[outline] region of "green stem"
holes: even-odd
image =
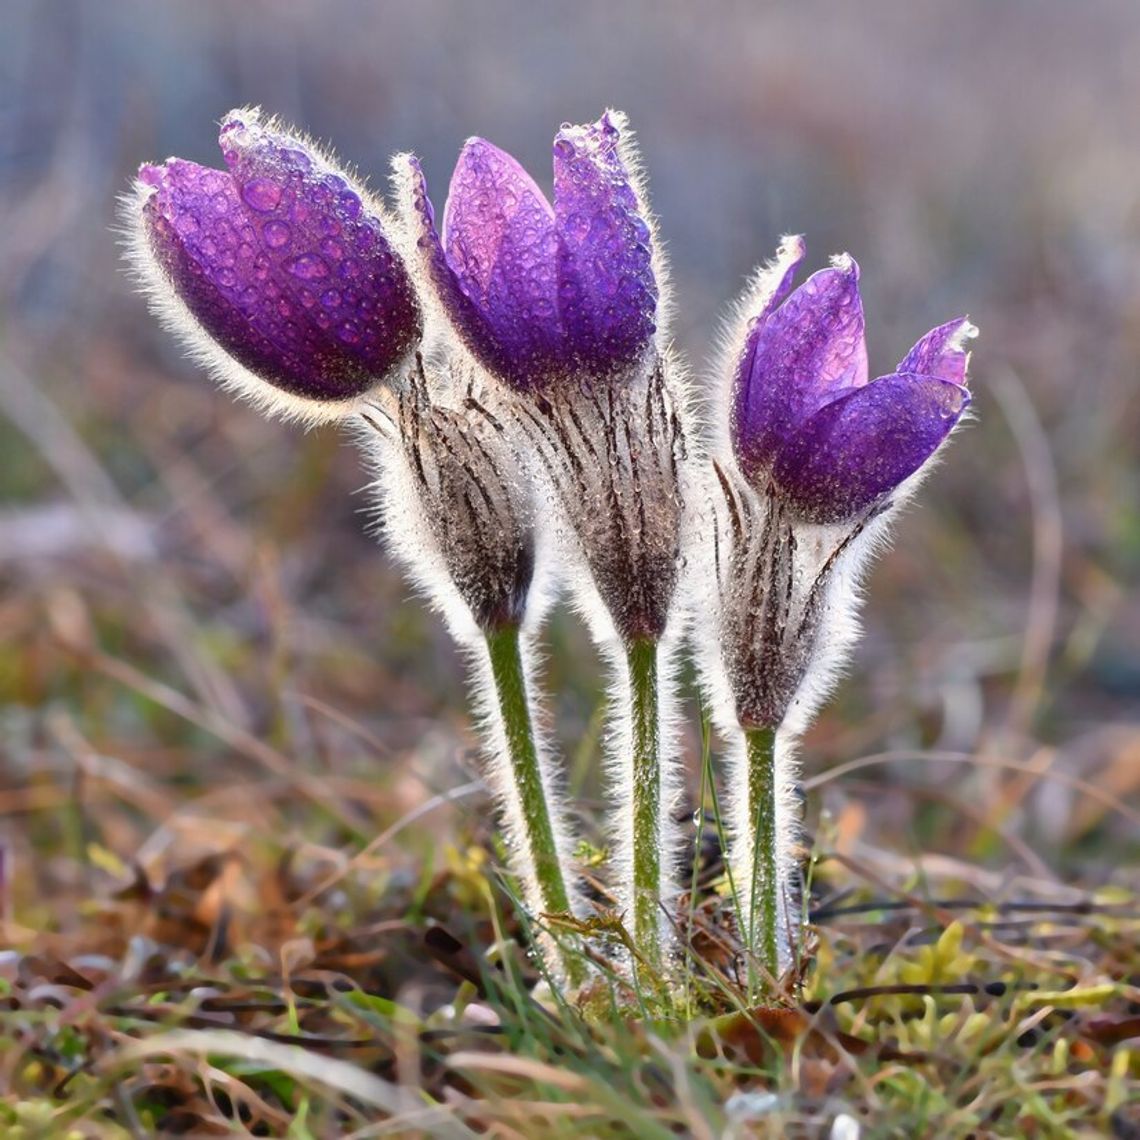
[[[755,991],[755,968],[758,963],[771,981],[779,978],[779,882],[776,822],[775,749],[776,730],[771,728],[751,728],[745,730],[748,786],[748,812],[751,823],[752,859],[750,880],[741,886],[748,891],[748,905],[744,910],[741,924],[749,966],[749,989]]]
[[[663,961],[660,920],[661,880],[661,811],[660,718],[658,684],[658,647],[654,640],[637,640],[627,646],[626,653],[629,672],[631,704],[632,782],[632,883],[633,939],[648,965],[655,973],[660,971]]]
[[[498,709],[501,716],[507,745],[507,753],[520,813],[521,841],[525,844],[527,860],[539,898],[527,901],[549,914],[570,914],[571,908],[546,793],[531,716],[518,627],[509,626],[485,632]],[[584,981],[582,962],[575,954],[563,953],[562,964],[567,980],[576,985]]]

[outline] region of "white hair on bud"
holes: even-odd
[[[369,488],[376,532],[381,536],[386,548],[405,570],[417,593],[443,618],[453,638],[463,646],[482,644],[483,634],[469,606],[456,587],[447,559],[425,508],[420,487],[398,426],[380,404],[373,402],[345,424],[372,478]],[[555,538],[549,529],[538,524],[529,489],[521,475],[517,484],[518,498],[512,505],[532,528],[535,545],[535,569],[527,599],[523,630],[531,637],[540,629],[558,592],[556,559],[550,546]],[[491,404],[489,393],[480,393]]]

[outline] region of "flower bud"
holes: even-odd
[[[214,169],[176,158],[140,168],[136,198],[130,201],[133,259],[159,316],[210,366],[222,383],[270,410],[315,421],[339,418],[396,371],[418,344],[423,329],[420,309],[410,278],[387,235],[381,209],[345,171],[331,164],[309,142],[262,119],[257,111],[234,111],[223,122],[219,140],[227,169]]]
[[[658,287],[655,275],[652,231],[622,151],[624,118],[610,111],[592,126],[564,127],[554,141],[554,206],[516,160],[484,139],[472,138],[464,147],[452,178],[440,237],[419,162],[410,159],[412,201],[429,275],[445,313],[470,351],[489,371],[517,390],[538,390],[564,380],[612,379],[635,368],[646,359],[656,331]]]
[[[733,451],[744,477],[760,491],[768,484],[795,517],[814,523],[835,523],[854,518],[919,470],[947,437],[971,401],[964,384],[967,355],[962,345],[977,331],[963,318],[931,330],[905,357],[895,372],[869,382],[858,266],[850,257],[841,257],[789,294],[793,273],[805,254],[801,241],[788,247],[775,289],[765,299],[749,327],[734,379],[730,428]]]

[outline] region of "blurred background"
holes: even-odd
[[[988,894],[1015,893],[1023,880],[1092,885],[1125,878],[1140,859],[1140,385],[1140,9],[1133,0],[914,0],[910,3],[542,2],[202,0],[5,0],[0,11],[0,845],[0,898],[19,924],[76,922],[59,903],[104,889],[133,857],[146,866],[237,845],[306,853],[332,864],[436,794],[467,790],[400,838],[424,855],[480,816],[461,664],[439,621],[414,599],[370,536],[363,474],[351,449],[330,430],[305,434],[264,420],[219,394],[150,318],[122,270],[115,207],[140,162],[173,154],[217,165],[216,124],[230,107],[257,103],[327,141],[382,188],[391,152],[417,150],[439,201],[462,140],[477,132],[513,152],[544,181],[555,129],[621,107],[637,129],[675,280],[677,340],[702,368],[726,303],[785,231],[807,234],[812,268],[844,249],[861,261],[873,374],[885,373],[926,328],[966,311],[981,328],[972,369],[977,414],[905,516],[869,582],[865,635],[845,683],[805,743],[810,822],[822,842],[881,870],[923,856]],[[548,631],[547,684],[576,790],[591,819],[600,721],[596,658],[574,619],[561,612]],[[841,779],[828,770],[859,758],[875,758]],[[699,754],[694,700],[686,747]]]

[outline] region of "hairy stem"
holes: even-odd
[[[632,811],[631,861],[630,867],[634,941],[649,967],[656,973],[664,963],[661,932],[662,778],[660,766],[661,734],[659,699],[658,644],[648,639],[635,641],[626,647],[630,689],[632,767],[630,792]]]
[[[773,981],[779,977],[779,853],[777,849],[775,728],[750,728],[745,730],[745,740],[747,773],[749,834],[737,838],[750,844],[752,857],[747,881],[737,886],[747,894],[741,900],[741,930],[748,962],[749,991],[755,992],[757,966]]]
[[[567,889],[530,711],[530,704],[520,645],[520,631],[515,625],[486,631],[485,635],[495,692],[495,705],[501,717],[509,766],[518,808],[517,841],[523,844],[527,891],[537,896],[528,898],[528,905],[545,914],[571,914],[570,893]],[[562,972],[571,984],[576,985],[584,981],[583,963],[577,955],[567,951],[561,955]]]

